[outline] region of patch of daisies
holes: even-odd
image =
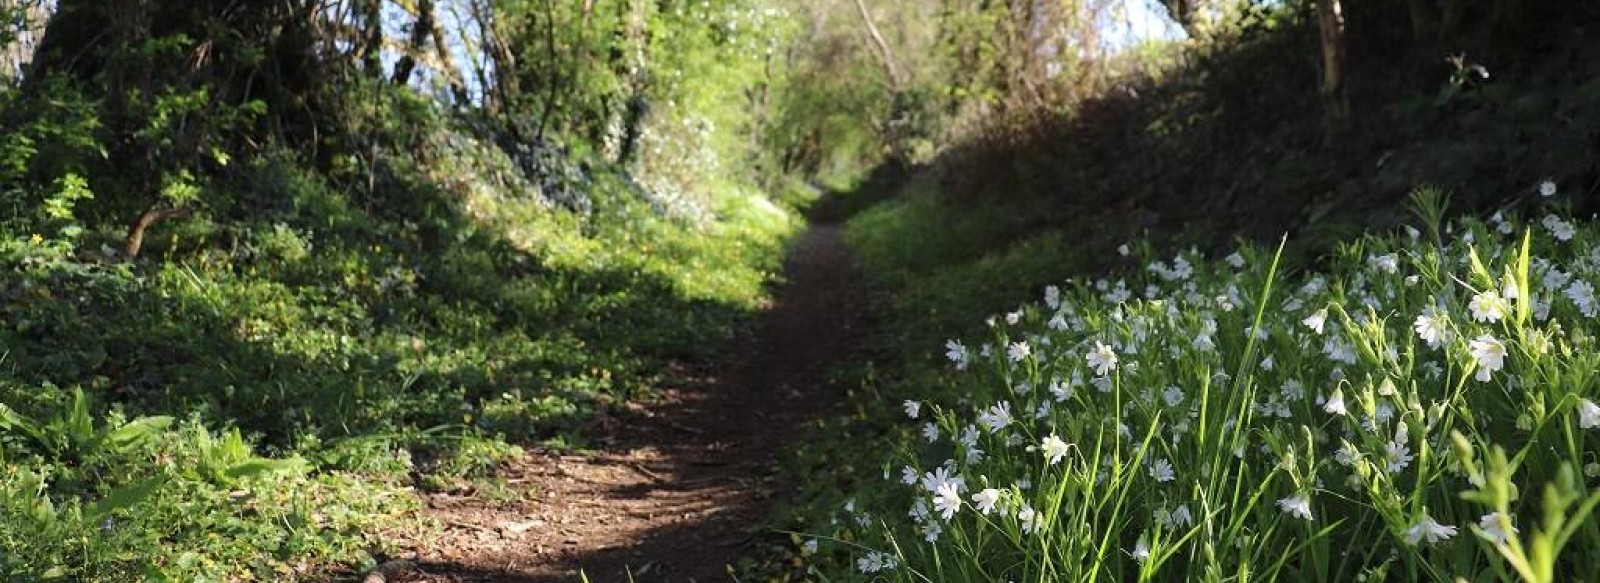
[[[1161,259],[1125,246],[1119,252],[1140,269],[1126,277],[1048,287],[1039,302],[988,319],[989,336],[946,343],[949,385],[902,404],[908,431],[884,470],[884,482],[851,498],[834,531],[817,538],[853,557],[849,576],[910,581],[1180,580],[1233,577],[1336,580],[1389,576],[1404,579],[1472,580],[1571,575],[1600,557],[1600,528],[1589,517],[1600,467],[1600,360],[1595,344],[1600,252],[1593,229],[1553,214],[1525,224],[1499,213],[1486,222],[1467,221],[1358,241],[1338,249],[1321,272],[1285,273],[1270,251],[1248,247],[1214,261],[1192,251]]]

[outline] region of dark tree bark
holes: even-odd
[[[138,258],[142,248],[142,243],[146,230],[155,223],[165,220],[183,218],[192,214],[192,209],[186,208],[167,208],[159,206],[153,206],[144,212],[131,224],[125,243],[123,254],[124,259],[131,261]]]
[[[361,25],[364,38],[361,45],[360,60],[364,69],[370,76],[377,78],[382,75],[381,60],[381,52],[383,39],[382,20],[382,0],[363,0],[361,7]]]
[[[1330,141],[1335,140],[1343,134],[1349,126],[1351,113],[1346,85],[1346,54],[1345,23],[1340,0],[1314,0],[1318,19],[1322,60],[1322,74],[1319,93],[1322,101],[1325,128]]]
[[[435,9],[433,0],[419,0],[417,4],[417,12],[410,34],[405,53],[397,62],[391,81],[398,86],[408,84],[420,55],[426,54],[426,45],[429,40],[437,36],[437,28],[435,20]]]

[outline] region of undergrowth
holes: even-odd
[[[565,206],[488,138],[475,122],[401,89],[387,89],[390,106],[352,117],[374,136],[411,147],[383,149],[369,165],[321,169],[303,153],[276,146],[230,164],[239,180],[202,183],[216,192],[193,215],[152,227],[138,260],[123,258],[115,205],[100,204],[90,182],[71,172],[45,189],[11,188],[6,200],[19,209],[0,224],[0,531],[0,578],[11,580],[282,580],[326,577],[331,570],[362,569],[391,552],[386,530],[429,528],[414,518],[421,490],[490,491],[493,470],[531,444],[582,448],[590,419],[626,401],[648,399],[672,362],[709,358],[762,307],[788,237],[799,224],[794,206],[810,196],[799,190],[768,196],[741,176],[705,177],[692,203],[705,212],[686,215],[653,203],[625,167],[571,152],[555,158],[569,170],[562,187],[583,196],[583,208]],[[63,132],[54,120],[41,120],[30,132]]]
[[[1369,578],[1486,580],[1578,575],[1590,549],[1591,454],[1585,447],[1589,325],[1586,272],[1596,182],[1582,106],[1594,90],[1595,52],[1581,39],[1582,24],[1545,23],[1538,51],[1485,43],[1457,59],[1382,61],[1409,74],[1375,75],[1354,97],[1362,130],[1329,143],[1313,118],[1309,92],[1280,81],[1314,73],[1311,64],[1278,56],[1302,51],[1306,21],[1284,12],[1262,25],[1204,44],[1147,77],[1130,79],[1063,112],[998,121],[894,185],[852,194],[847,235],[875,292],[881,327],[870,362],[840,373],[854,414],[829,421],[788,459],[799,493],[774,526],[789,538],[765,552],[778,567],[754,571],[781,580],[1022,580],[1243,578],[1342,580]],[[1442,184],[1464,220],[1408,212],[1406,195],[1418,184]],[[1480,322],[1468,306],[1479,292],[1499,289],[1507,309],[1550,310],[1547,317]],[[1426,304],[1448,323],[1448,342],[1432,348],[1414,330]],[[1534,281],[1515,281],[1523,232],[1531,232]],[[1090,356],[1102,345],[1138,369],[1097,371]],[[1400,473],[1379,462],[1403,447],[1411,458]],[[935,507],[938,486],[951,486],[949,518]],[[1521,528],[1520,548],[1492,536]],[[1488,77],[1464,75],[1477,62],[1494,72]],[[1503,363],[1484,358],[1496,346],[1507,348]],[[1346,413],[1327,412],[1337,389]],[[1365,427],[1382,407],[1383,428]],[[1263,306],[1262,336],[1250,333]],[[1543,281],[1557,271],[1573,281]]]
[[[794,541],[795,563],[836,580],[1165,580],[1242,577],[1305,580],[1399,577],[1408,580],[1563,580],[1578,575],[1595,547],[1593,432],[1600,424],[1592,390],[1595,259],[1590,225],[1547,213],[1525,222],[1504,211],[1485,221],[1446,221],[1438,191],[1421,191],[1417,227],[1342,243],[1318,268],[1281,264],[1281,249],[1244,246],[1219,259],[1191,250],[1169,257],[1136,242],[1120,249],[1121,277],[1079,279],[1045,288],[1044,300],[988,317],[983,335],[944,343],[944,362],[883,383],[864,375],[862,416],[841,428],[867,444],[850,450],[854,462],[812,471],[817,480],[843,489],[842,496],[822,493]]]

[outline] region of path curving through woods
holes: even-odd
[[[851,356],[862,328],[862,299],[838,225],[818,224],[799,237],[786,263],[787,279],[752,337],[734,341],[731,358],[722,365],[679,371],[690,383],[660,390],[660,398],[606,424],[610,426],[589,456],[534,451],[504,468],[501,476],[525,494],[520,501],[498,503],[480,498],[435,494],[426,497],[426,515],[445,527],[439,538],[412,543],[415,560],[388,564],[369,581],[461,582],[535,582],[578,581],[580,570],[590,581],[731,582],[726,566],[745,552],[785,487],[776,480],[775,456],[804,432],[806,423],[823,415],[842,398],[826,381],[825,371]]]

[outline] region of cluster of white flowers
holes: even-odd
[[[1555,215],[1547,215],[1542,222],[1543,225],[1554,238],[1563,242],[1570,241],[1576,234],[1576,227],[1571,223],[1563,220]]]
[[[868,553],[857,560],[857,566],[861,573],[868,574],[894,570],[897,566],[897,562],[894,556],[883,552],[874,551]]]
[[[1221,477],[1253,476],[1272,514],[1310,529],[1384,526],[1397,553],[1455,544],[1461,528],[1433,518],[1462,516],[1465,505],[1435,514],[1405,500],[1397,485],[1463,474],[1449,432],[1532,437],[1536,425],[1565,422],[1583,430],[1600,429],[1600,406],[1585,395],[1522,407],[1523,393],[1545,381],[1528,377],[1528,356],[1594,348],[1591,334],[1576,333],[1600,311],[1590,279],[1600,276],[1600,251],[1561,261],[1579,227],[1552,215],[1541,222],[1550,238],[1534,237],[1550,253],[1519,260],[1520,228],[1498,214],[1491,226],[1451,225],[1455,239],[1437,252],[1419,253],[1386,245],[1425,245],[1419,236],[1369,242],[1371,252],[1336,266],[1330,275],[1309,274],[1285,293],[1260,294],[1269,268],[1247,249],[1213,263],[1192,251],[1164,261],[1144,261],[1144,277],[1045,287],[1042,302],[989,318],[993,339],[971,345],[952,339],[944,347],[959,394],[904,401],[905,416],[919,424],[924,451],[902,453],[898,488],[914,487],[905,531],[932,547],[949,544],[948,533],[995,527],[1013,537],[1036,537],[1111,520],[1062,520],[1069,512],[1099,512],[1105,491],[1123,492],[1134,511],[1116,515],[1124,554],[1139,564],[1166,553],[1183,532],[1238,511],[1197,494]],[[1513,514],[1479,508],[1473,538],[1501,546],[1518,535]],[[925,565],[898,551],[860,556],[861,572]],[[1381,507],[1392,509],[1382,516],[1346,521],[1340,513]],[[1502,401],[1466,420],[1455,412],[1494,398]],[[1427,505],[1464,505],[1455,492],[1437,492]],[[1019,543],[1009,553],[1036,547]]]

